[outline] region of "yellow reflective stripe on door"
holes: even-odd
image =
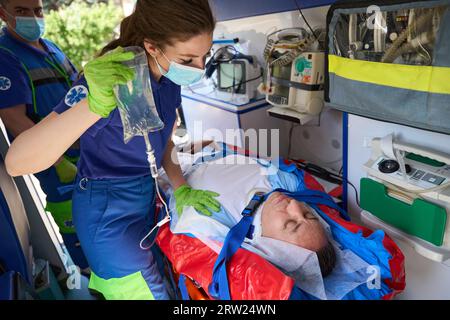
[[[341,77],[351,80],[392,87],[433,93],[442,94],[450,94],[450,68],[446,67],[406,65],[355,60],[336,56],[337,55],[329,55],[329,72]]]

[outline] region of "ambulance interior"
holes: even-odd
[[[211,57],[207,64],[205,79],[194,85],[182,88],[183,105],[172,139],[180,148],[195,144],[205,146],[210,142],[221,143],[270,158],[279,156],[293,161],[322,185],[326,191],[339,190],[331,196],[348,212],[352,222],[372,230],[381,230],[393,240],[404,256],[404,278],[406,285],[392,298],[402,300],[428,299],[443,300],[450,299],[450,224],[447,217],[450,210],[450,89],[447,84],[435,84],[450,66],[442,53],[450,44],[442,39],[440,31],[450,27],[450,1],[432,1],[424,7],[413,1],[380,8],[370,7],[371,0],[362,5],[354,1],[335,2],[330,0],[310,1],[212,1],[218,20]],[[31,176],[12,178],[6,172],[4,161],[9,144],[5,129],[0,121],[0,300],[44,299],[55,300],[102,299],[88,290],[89,274],[74,266],[51,215],[45,211],[45,197],[37,180]],[[383,67],[396,66],[388,75],[398,73],[393,81],[370,75],[373,64]],[[205,299],[205,294],[193,288],[194,281],[187,284],[191,299]],[[265,132],[269,138],[255,144],[249,138],[255,132]],[[391,116],[388,99],[402,107]],[[415,71],[432,82],[424,84],[413,76]],[[440,106],[447,105],[447,109],[433,110],[433,103]],[[414,99],[425,92],[424,100]]]

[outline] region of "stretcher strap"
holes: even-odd
[[[213,280],[209,287],[209,293],[213,298],[223,300],[231,300],[230,292],[229,290],[227,273],[226,268],[226,264],[240,247],[246,236],[252,224],[254,216],[250,215],[243,217],[238,224],[235,225],[228,233],[221,251],[215,263],[213,270]]]
[[[335,203],[331,196],[323,192],[319,191],[306,189],[301,191],[294,192],[290,192],[283,189],[276,189],[270,193],[277,192],[281,192],[288,196],[289,196],[299,201],[301,201],[314,206],[320,205],[324,205],[329,207],[338,211],[345,220],[349,221],[351,220],[347,212]]]
[[[254,219],[254,213],[260,204],[266,199],[266,195],[256,193],[252,198],[249,205],[243,210],[242,214],[243,218],[232,228],[231,228],[226,237],[221,251],[215,263],[213,270],[213,279],[208,289],[211,296],[216,299],[225,300],[231,300],[230,292],[228,284],[228,280],[226,268],[226,264],[232,257],[240,247],[252,226],[252,223]]]

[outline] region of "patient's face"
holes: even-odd
[[[320,222],[305,204],[278,192],[274,192],[265,202],[262,211],[261,221],[262,225],[262,236],[284,241],[314,251],[318,251],[327,244],[327,239],[325,231]]]

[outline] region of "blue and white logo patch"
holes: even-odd
[[[71,107],[78,103],[84,99],[87,98],[88,93],[88,89],[84,86],[83,85],[79,85],[74,87],[66,94],[65,101],[66,105],[70,106]]]
[[[0,90],[2,91],[6,91],[10,89],[11,87],[11,80],[9,78],[2,76],[0,76]]]

